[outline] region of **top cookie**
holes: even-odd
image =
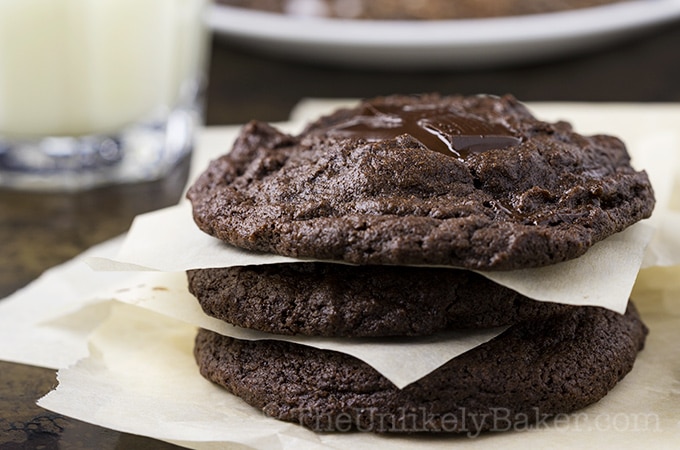
[[[312,123],[298,136],[289,136],[264,123],[253,121],[244,127],[231,152],[214,161],[188,191],[197,225],[205,232],[242,248],[285,255],[363,264],[442,265],[484,270],[503,270],[542,266],[578,257],[598,241],[650,215],[654,205],[653,192],[646,173],[633,170],[624,144],[614,136],[580,136],[566,122],[548,123],[534,118],[527,108],[511,96],[442,96],[430,94],[417,96],[392,96],[366,100],[354,108],[339,110]]]

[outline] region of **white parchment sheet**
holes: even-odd
[[[633,296],[650,331],[645,348],[640,354],[632,372],[601,401],[574,414],[559,416],[553,421],[540,421],[535,425],[510,428],[501,414],[497,419],[497,432],[476,437],[378,436],[367,433],[316,434],[295,424],[284,423],[267,417],[201,377],[191,356],[195,327],[167,316],[126,304],[115,303],[108,320],[92,336],[90,357],[67,369],[59,370],[59,387],[39,401],[39,405],[66,415],[114,429],[153,437],[197,449],[231,448],[227,444],[263,449],[335,448],[344,449],[501,448],[505,449],[554,448],[604,449],[676,448],[680,434],[680,326],[680,267],[664,269],[647,269],[641,276]]]
[[[426,375],[453,358],[495,337],[508,327],[502,327],[486,329],[442,332],[431,336],[402,338],[367,338],[363,339],[333,338],[276,335],[237,327],[206,315],[196,300],[188,291],[186,274],[182,272],[144,272],[107,292],[98,294],[100,300],[115,300],[135,305],[170,316],[187,323],[239,339],[250,340],[276,339],[349,354],[369,364],[398,387],[402,388]]]
[[[88,356],[88,335],[108,316],[110,304],[99,300],[96,295],[108,286],[113,287],[130,279],[130,274],[111,272],[93,272],[83,261],[89,254],[106,255],[115,255],[123,241],[120,237],[93,247],[76,258],[47,270],[38,279],[6,298],[0,300],[0,359],[7,361],[56,369],[69,366],[81,358]]]
[[[600,306],[619,312],[623,312],[649,242],[655,229],[644,222],[632,226],[622,232],[596,244],[584,255],[577,259],[541,268],[498,272],[477,272],[488,278],[536,300],[578,305]],[[178,205],[139,216],[134,221],[121,250],[115,260],[93,257],[88,259],[89,265],[99,270],[137,270],[182,271],[187,269],[298,262],[302,260],[271,254],[254,253],[228,245],[199,231],[192,219],[190,206],[186,201]]]

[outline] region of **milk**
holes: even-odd
[[[204,57],[201,42],[204,37],[198,16],[207,0],[0,0],[0,137],[71,136],[112,132],[133,122],[161,117],[176,105],[183,93],[199,75]]]

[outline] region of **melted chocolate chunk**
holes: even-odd
[[[514,136],[510,130],[501,124],[486,122],[473,117],[457,115],[444,108],[415,108],[381,105],[380,109],[368,103],[363,108],[360,114],[346,122],[325,130],[330,136],[359,138],[371,141],[392,139],[405,134],[410,135],[429,149],[446,155],[464,158],[470,154],[495,149],[501,149],[517,145],[521,142],[520,138]]]

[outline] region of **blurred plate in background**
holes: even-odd
[[[356,20],[290,16],[219,5],[213,5],[208,14],[208,23],[217,36],[231,43],[272,55],[317,63],[369,68],[373,67],[410,69],[494,67],[538,61],[603,47],[609,44],[636,36],[642,32],[680,18],[680,0],[633,0],[609,5],[562,12],[498,18],[430,21],[390,21]]]

